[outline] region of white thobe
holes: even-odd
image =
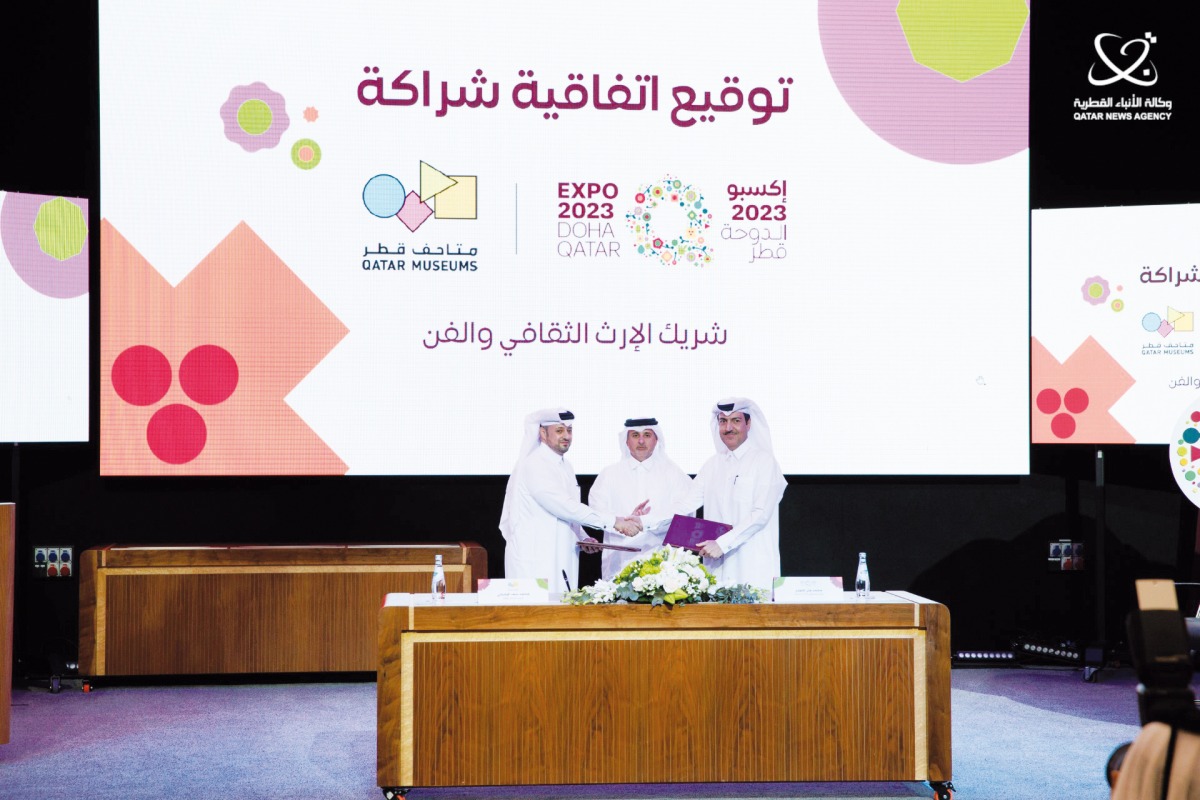
[[[578,587],[578,542],[589,537],[581,530],[583,525],[604,530],[615,530],[615,516],[601,514],[580,501],[580,489],[571,463],[543,443],[519,464],[513,476],[511,507],[512,532],[507,539],[505,553],[505,576],[509,578],[545,578],[551,588],[564,589],[562,574],[565,569],[572,588]]]
[[[641,556],[644,552],[660,546],[670,520],[670,514],[662,514],[674,509],[690,489],[691,481],[687,474],[668,458],[656,451],[641,463],[628,454],[619,462],[604,468],[598,475],[590,491],[588,505],[600,511],[617,515],[629,515],[637,505],[646,500],[650,500],[651,514],[643,518],[644,530],[631,538],[614,531],[605,533],[603,541],[607,543],[638,547],[640,552],[604,550],[602,557],[602,577],[609,581],[630,561]]]
[[[708,460],[693,481],[691,490],[681,508],[703,506],[705,519],[732,524],[733,528],[715,540],[725,554],[719,559],[706,558],[705,563],[722,583],[748,583],[770,592],[774,578],[780,575],[778,507],[787,485],[781,470],[771,453],[747,441],[735,450],[715,455]]]

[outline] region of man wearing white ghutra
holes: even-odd
[[[752,400],[734,397],[714,404],[710,421],[716,452],[704,465],[693,481],[691,491],[676,509],[677,513],[689,513],[680,509],[703,507],[705,519],[732,524],[732,529],[712,540],[698,543],[706,564],[723,584],[749,583],[770,592],[774,578],[780,575],[780,561],[778,507],[786,487],[786,481],[773,454],[769,428],[765,416]]]
[[[661,516],[661,512],[670,512],[681,498],[689,492],[692,479],[668,457],[660,425],[655,417],[627,419],[620,431],[621,460],[604,468],[598,475],[589,494],[589,506],[607,512],[625,511],[632,514],[646,513],[641,519],[643,530],[630,538],[618,533],[605,532],[604,543],[638,547],[640,552],[605,550],[602,556],[602,578],[610,581],[629,561],[642,556],[647,551],[660,546],[672,515]],[[655,508],[661,511],[655,516]]]
[[[580,490],[573,467],[565,456],[572,442],[574,414],[566,409],[543,409],[525,417],[525,432],[518,461],[508,482],[499,527],[506,541],[505,558],[505,576],[509,578],[545,578],[556,584],[564,573],[573,589],[578,583],[578,549],[593,552],[587,545],[597,541],[582,530],[582,526],[634,535],[641,529],[637,518],[601,514],[580,502]]]

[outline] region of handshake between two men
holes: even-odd
[[[643,526],[641,518],[650,512],[649,499],[640,503],[628,516],[617,516],[614,527],[617,532],[626,537],[632,537],[642,532]],[[594,537],[589,536],[580,542],[580,548],[583,552],[590,553],[600,552],[600,548],[589,546],[588,542],[598,542]]]

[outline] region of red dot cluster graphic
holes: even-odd
[[[156,348],[146,345],[135,345],[124,350],[114,361],[111,377],[114,389],[121,399],[134,406],[144,407],[153,405],[164,398],[172,385],[172,367],[168,358]],[[183,464],[193,460],[202,452],[207,440],[207,428],[201,414],[192,406],[181,403],[170,403],[156,410],[147,424],[147,442],[154,455],[166,463]],[[178,376],[180,387],[189,399],[202,406],[217,405],[230,397],[237,386],[239,374],[236,361],[228,351],[216,345],[207,344],[195,347],[186,354],[179,365]]]
[[[1050,424],[1051,432],[1060,439],[1069,439],[1076,431],[1076,421],[1073,415],[1080,414],[1086,410],[1089,404],[1089,396],[1083,388],[1074,387],[1069,389],[1062,396],[1056,389],[1046,388],[1039,392],[1036,398],[1036,407],[1044,414],[1053,415]]]

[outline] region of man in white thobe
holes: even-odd
[[[714,404],[711,422],[716,454],[707,461],[693,481],[691,491],[677,509],[703,506],[705,519],[732,524],[732,529],[713,540],[700,542],[698,546],[706,564],[723,584],[748,583],[770,592],[774,578],[780,575],[780,561],[778,507],[786,487],[786,481],[774,456],[766,419],[756,404],[745,398],[729,398]]]
[[[635,513],[640,507],[652,514],[655,508],[664,510],[673,509],[690,490],[692,479],[667,456],[660,426],[655,418],[626,419],[620,433],[621,460],[602,469],[598,475],[589,494],[588,504],[597,511]],[[661,545],[671,516],[654,519],[648,515],[642,518],[643,531],[628,537],[616,532],[605,532],[603,541],[608,544],[636,547],[638,552],[603,550],[601,576],[609,581],[621,571],[628,562]]]
[[[572,589],[578,585],[578,548],[596,540],[583,532],[582,526],[632,535],[640,529],[639,521],[622,516],[601,514],[580,502],[580,491],[572,465],[564,458],[571,445],[574,415],[566,409],[546,409],[527,415],[521,454],[508,483],[499,527],[506,541],[505,558],[505,576],[509,578],[543,578],[560,587],[564,576]]]

